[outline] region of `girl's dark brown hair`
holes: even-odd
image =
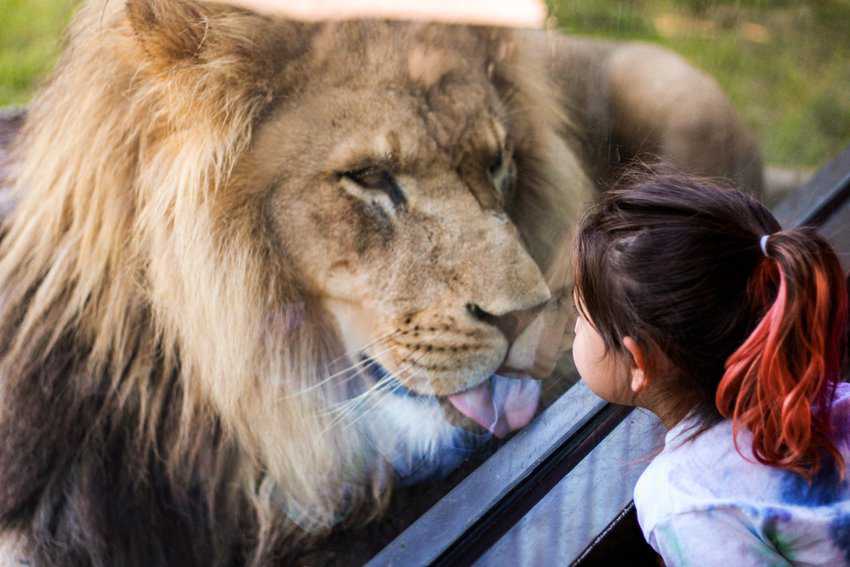
[[[626,354],[621,340],[628,335],[675,369],[674,384],[686,404],[696,404],[705,427],[725,416],[732,419],[736,433],[742,426],[753,433],[753,455],[759,462],[791,470],[809,478],[818,471],[825,456],[829,456],[844,476],[844,462],[830,436],[830,406],[846,361],[847,293],[843,272],[831,246],[811,228],[783,229],[767,209],[754,198],[721,183],[664,171],[653,173],[644,171],[628,175],[585,214],[577,235],[575,261],[576,292],[582,310],[601,335],[608,350]],[[768,234],[766,255],[761,251],[760,238]]]

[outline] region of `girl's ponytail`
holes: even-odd
[[[830,407],[845,358],[847,315],[847,289],[840,263],[828,243],[811,229],[803,228],[779,232],[770,236],[763,247],[766,256],[759,264],[749,283],[750,298],[755,309],[764,313],[751,335],[727,360],[723,377],[717,389],[715,403],[721,415],[733,420],[737,448],[737,432],[743,426],[753,434],[752,454],[758,462],[791,470],[811,479],[823,464],[822,459],[829,454],[843,479],[846,465],[830,436]]]

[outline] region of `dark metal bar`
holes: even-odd
[[[522,483],[516,486],[445,551],[432,565],[438,566],[463,566],[470,565],[492,546],[553,488],[609,433],[634,409],[607,403],[599,411],[587,417],[577,431],[529,474]]]
[[[848,146],[814,175],[812,179],[777,205],[773,212],[783,227],[800,226],[815,226],[823,224],[829,216],[850,198],[850,146]]]
[[[634,502],[632,501],[618,513],[616,517],[606,527],[577,558],[571,565],[575,566],[583,562],[599,544],[603,542],[629,514],[633,513],[634,509]]]
[[[819,206],[808,213],[799,221],[798,226],[814,226],[823,224],[850,196],[850,171],[833,189],[832,191],[825,195]]]
[[[552,404],[528,426],[517,434],[409,527],[369,562],[369,566],[399,566],[428,565],[438,560],[448,548],[463,538],[464,534],[493,509],[517,486],[525,482],[529,475],[584,426],[591,417],[607,405],[581,384],[576,384]]]
[[[663,445],[663,427],[657,417],[645,410],[635,409],[609,433],[600,437],[591,451],[571,468],[566,476],[554,487],[497,542],[475,561],[475,567],[489,567],[545,565],[570,565],[596,542],[602,541],[600,535],[607,530],[610,538],[628,531],[634,537],[636,529],[620,530],[613,522],[632,501],[634,485],[652,458]],[[634,553],[628,553],[630,561],[649,556],[654,561],[654,554],[646,551],[642,536],[638,531],[638,538],[628,537],[621,540],[621,544],[638,542]],[[627,555],[624,549],[618,549],[614,554],[618,561]],[[589,557],[599,557],[602,553],[592,553]]]

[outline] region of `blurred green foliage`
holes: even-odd
[[[63,31],[76,4],[76,0],[0,0],[0,106],[25,103],[37,86],[39,79],[43,78],[54,62],[59,49]]]
[[[759,138],[768,163],[803,167],[819,165],[850,142],[850,0],[547,0],[558,26],[570,33],[614,39],[650,41],[671,48],[717,79]],[[55,60],[65,26],[78,0],[0,0],[0,106],[25,103]]]
[[[756,132],[768,163],[787,166],[812,167],[824,162],[850,143],[850,1],[844,0],[549,0],[548,5],[560,28],[570,33],[604,38],[648,41],[668,47],[713,76],[730,96],[746,122]]]

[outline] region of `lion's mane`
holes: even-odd
[[[264,564],[284,553],[300,535],[320,533],[340,519],[377,515],[388,495],[389,478],[353,430],[328,430],[327,404],[340,394],[319,381],[337,368],[340,347],[325,313],[299,287],[295,275],[266,233],[252,224],[257,188],[232,190],[232,171],[270,107],[302,78],[295,62],[308,43],[314,26],[292,25],[229,8],[183,1],[88,2],[76,19],[56,72],[32,105],[14,154],[14,211],[4,220],[0,265],[0,529],[23,537],[26,555],[37,565],[207,565]],[[578,163],[561,141],[568,127],[539,72],[515,50],[507,50],[494,78],[509,94],[513,112],[527,115],[522,194],[514,215],[541,266],[548,260],[546,244],[576,212],[575,196],[561,189],[584,179]],[[150,31],[171,18],[191,24],[172,34]]]

